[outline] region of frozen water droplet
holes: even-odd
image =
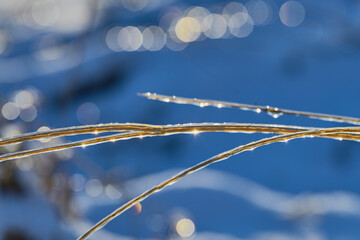
[[[277,118],[281,116],[282,114],[283,113],[275,112],[268,112],[269,115],[276,119]]]

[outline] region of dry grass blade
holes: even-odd
[[[160,133],[174,130],[179,132],[183,131],[185,132],[194,131],[194,129],[209,129],[212,131],[231,131],[232,128],[237,132],[244,130],[244,131],[249,130],[249,132],[278,133],[287,133],[304,130],[310,130],[311,128],[283,125],[259,124],[235,123],[194,123],[170,125],[157,125],[133,123],[110,123],[108,124],[103,124],[80,126],[76,126],[65,128],[52,129],[52,130],[36,132],[22,134],[7,138],[0,138],[0,146],[19,143],[47,138],[51,138],[87,134],[94,134],[116,132],[142,131],[147,132],[156,132]]]
[[[0,156],[0,162],[33,155],[79,147],[83,147],[108,142],[155,136],[163,136],[175,134],[186,134],[184,133],[196,134],[202,132],[254,133],[262,133],[283,134],[281,135],[263,139],[243,145],[217,155],[202,162],[183,171],[161,183],[153,187],[137,197],[126,203],[107,216],[95,225],[78,239],[85,239],[100,228],[135,204],[140,202],[149,196],[176,182],[182,178],[203,168],[213,163],[224,160],[230,157],[245,151],[277,142],[290,140],[302,137],[317,137],[360,141],[360,127],[318,128],[281,125],[234,123],[196,123],[169,125],[156,125],[132,123],[109,123],[56,129],[45,131],[22,134],[14,137],[0,139],[0,146],[23,143],[23,142],[48,138],[62,137],[76,135],[87,134],[110,133],[117,132],[117,134],[96,137],[83,140],[59,144],[54,146],[47,146],[40,148],[4,154]],[[329,121],[335,121],[360,125],[360,119],[348,117],[280,109],[267,106],[260,106],[217,101],[172,97],[161,95],[147,93],[140,95],[150,99],[183,104],[193,104],[201,107],[208,106],[214,106],[219,108],[226,107],[238,108],[244,110],[252,110],[259,113],[263,111],[268,113],[275,117],[286,114],[302,116]]]
[[[192,123],[190,124],[163,125],[129,124],[94,125],[90,126],[85,126],[57,129],[52,130],[45,132],[39,132],[21,135],[8,139],[0,140],[0,145],[5,145],[9,144],[18,143],[25,141],[41,139],[45,137],[52,137],[67,136],[77,134],[93,133],[94,131],[101,132],[106,132],[121,131],[121,133],[105,136],[87,139],[74,142],[60,144],[53,146],[48,146],[40,148],[4,154],[0,156],[0,162],[45,153],[79,147],[83,147],[108,142],[153,136],[162,136],[167,135],[189,133],[212,132],[251,133],[269,133],[284,134],[312,130],[316,129],[314,128],[279,125],[257,124],[225,123],[200,123],[196,124]],[[322,137],[352,140],[360,140],[360,135],[356,135],[360,130],[354,127],[354,133],[334,133],[320,136]],[[137,130],[133,131],[122,132],[126,129]]]
[[[146,124],[132,123],[110,123],[106,124],[102,124],[81,126],[75,126],[71,127],[54,129],[46,131],[41,131],[23,134],[12,137],[0,139],[0,146],[1,146],[29,141],[42,139],[47,138],[52,138],[66,136],[86,134],[95,134],[109,132],[139,131],[144,131],[149,130],[156,131],[159,126]]]
[[[220,101],[208,100],[193,98],[187,98],[172,96],[163,95],[159,95],[155,93],[148,93],[150,92],[138,94],[149,99],[175,103],[180,104],[190,104],[202,107],[209,106],[213,106],[219,108],[226,107],[233,108],[237,108],[243,110],[250,110],[254,111],[258,113],[265,112],[271,115],[276,118],[283,114],[302,116],[322,120],[327,121],[331,121],[347,123],[355,125],[360,125],[360,119],[351,117],[323,114],[301,111],[297,111],[284,109],[280,109],[276,107],[254,105],[237,103]]]
[[[216,162],[218,162],[240,153],[248,150],[252,150],[258,147],[268,145],[276,142],[287,141],[293,139],[304,137],[309,137],[321,135],[325,134],[355,132],[359,130],[359,128],[331,128],[329,129],[325,129],[305,131],[290,134],[286,134],[263,139],[244,145],[235,148],[217,155],[206,160],[177,174],[163,182],[150,189],[126,203],[104,218],[96,224],[84,234],[77,239],[79,240],[83,240],[89,237],[90,235],[104,226],[113,219],[118,216],[125,211],[136,204],[142,201],[151,195],[176,182],[187,175],[191,174]]]

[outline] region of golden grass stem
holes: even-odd
[[[83,147],[108,142],[153,136],[160,136],[176,134],[208,132],[255,133],[270,133],[283,134],[314,130],[315,128],[291,126],[280,125],[258,124],[224,123],[200,123],[196,124],[193,123],[189,124],[163,125],[131,124],[123,124],[99,125],[85,126],[57,129],[52,130],[45,132],[38,132],[21,135],[13,138],[0,140],[0,145],[5,145],[27,141],[41,139],[45,137],[55,137],[79,134],[93,133],[93,131],[103,132],[120,131],[121,133],[93,138],[67,143],[60,144],[56,145],[4,154],[0,156],[0,162],[50,152],[63,150],[78,147]],[[335,133],[323,135],[321,137],[341,139],[352,140],[360,140],[360,135],[356,134],[360,132],[360,128],[354,128],[354,133]],[[126,129],[137,130],[133,131],[122,132]]]
[[[135,131],[145,131],[146,129],[150,129],[154,132],[158,126],[154,125],[147,124],[131,123],[109,123],[107,124],[88,125],[82,126],[78,126],[63,128],[54,129],[46,131],[42,131],[27,133],[19,135],[13,137],[5,138],[0,139],[0,146],[11,144],[19,143],[27,141],[37,140],[47,138],[51,138],[67,136],[86,134],[95,134],[107,132],[112,132]]]
[[[124,204],[120,207],[108,215],[88,230],[88,231],[78,238],[78,240],[83,240],[89,237],[90,235],[104,226],[109,222],[131,207],[138,203],[142,201],[153,194],[178,181],[185,176],[195,172],[212,164],[226,159],[230,157],[245,151],[250,150],[277,142],[286,141],[293,139],[304,137],[308,137],[317,136],[325,134],[331,134],[340,132],[342,133],[358,131],[360,128],[332,128],[328,129],[318,129],[305,131],[266,138],[243,145],[237,147],[219,154],[185,170],[180,172],[174,176],[155,186],[136,197]]]

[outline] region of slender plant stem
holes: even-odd
[[[81,126],[76,126],[65,128],[61,128],[44,131],[21,134],[13,137],[5,138],[0,139],[0,146],[19,143],[47,138],[51,138],[85,134],[93,134],[115,132],[137,131],[158,132],[162,132],[168,129],[182,129],[187,132],[199,128],[205,129],[207,128],[212,129],[217,128],[217,131],[230,131],[232,127],[235,132],[245,128],[252,132],[254,131],[258,132],[281,133],[305,130],[305,129],[310,130],[311,128],[292,126],[281,125],[261,124],[233,123],[194,123],[170,125],[157,125],[133,123],[110,123],[108,124],[104,124]],[[263,127],[263,131],[259,129]]]
[[[131,123],[111,123],[107,124],[103,124],[72,127],[55,129],[47,131],[35,132],[18,135],[13,137],[0,139],[0,146],[3,146],[47,138],[62,137],[76,135],[106,133],[117,132],[117,134],[96,137],[83,140],[49,146],[4,154],[0,156],[0,162],[38,154],[56,151],[78,147],[84,147],[102,143],[128,139],[189,133],[196,134],[203,132],[257,133],[262,133],[283,134],[276,136],[266,138],[237,147],[214,156],[181,172],[159,184],[149,189],[140,195],[129,201],[104,218],[92,227],[78,239],[85,239],[131,207],[147,198],[151,195],[176,182],[187,175],[191,174],[216,162],[221,161],[245,151],[252,150],[258,147],[282,141],[286,141],[302,137],[319,137],[360,141],[360,127],[322,128],[305,127],[281,125],[257,124],[235,123],[196,123],[169,125],[158,125]],[[286,114],[307,117],[327,121],[333,121],[347,123],[355,125],[360,125],[360,119],[349,117],[283,109],[274,107],[253,105],[210,100],[194,99],[146,93],[138,95],[151,99],[182,104],[190,104],[202,107],[208,106],[212,106],[220,108],[227,107],[254,111],[258,113],[265,112],[276,118],[281,115]]]
[[[320,135],[324,134],[328,134],[340,132],[344,133],[347,132],[354,132],[355,129],[358,130],[358,128],[332,128],[326,129],[304,131],[296,133],[286,134],[263,139],[243,145],[237,147],[219,154],[204,161],[181,172],[159,184],[146,191],[138,196],[129,201],[117,209],[97,223],[81,236],[77,240],[83,240],[89,237],[90,235],[104,226],[109,222],[131,207],[147,198],[149,196],[178,181],[185,176],[195,172],[212,164],[226,159],[230,157],[245,151],[252,150],[258,147],[268,145],[277,142],[283,141],[287,141],[293,139],[304,137],[311,137]]]
[[[136,124],[132,124],[132,129],[145,130],[143,131],[122,132],[117,134],[87,139],[68,143],[59,144],[54,146],[48,146],[40,148],[14,152],[1,155],[0,158],[0,162],[50,152],[63,150],[78,147],[86,147],[92,145],[108,142],[153,136],[162,136],[167,135],[189,133],[196,134],[202,132],[221,132],[242,133],[240,132],[252,133],[256,132],[261,133],[274,133],[281,134],[292,133],[310,130],[314,130],[314,128],[277,125],[256,124],[224,123],[201,123],[197,124],[160,125],[153,126],[149,125],[139,126],[135,128]],[[101,126],[91,126],[87,128],[80,127],[79,129],[74,128],[66,129],[57,129],[52,131],[44,132],[45,136],[60,136],[86,133],[90,130],[98,129],[100,131],[111,131],[117,129],[113,126],[110,130],[107,126],[104,130]],[[320,137],[352,140],[360,140],[360,135],[355,133],[360,133],[360,128],[353,128],[355,132],[349,133],[335,133],[323,135]],[[12,140],[13,143],[15,141],[40,139],[45,137],[37,133],[27,134],[24,136],[26,137],[20,136]],[[119,129],[123,130],[121,123]],[[8,142],[8,139],[3,140]],[[75,130],[78,133],[74,133]]]
[[[233,108],[237,108],[243,110],[251,110],[257,112],[257,113],[264,112],[271,114],[275,118],[283,114],[302,116],[321,120],[328,121],[342,122],[351,124],[356,125],[360,125],[360,119],[351,117],[333,115],[316,113],[302,111],[298,111],[285,109],[280,109],[276,107],[264,106],[245,104],[221,101],[200,99],[194,98],[186,98],[173,96],[161,95],[154,93],[147,92],[138,94],[140,96],[145,97],[149,99],[175,103],[180,104],[190,104],[202,107],[208,106],[212,106],[220,108],[224,107]]]
[[[107,124],[100,124],[94,125],[78,126],[63,128],[54,129],[46,131],[42,131],[27,133],[19,135],[13,137],[5,138],[0,139],[0,146],[11,144],[19,143],[27,141],[37,140],[46,138],[50,138],[66,136],[85,134],[95,134],[107,132],[112,132],[135,131],[145,131],[150,128],[153,132],[157,130],[155,129],[160,127],[156,125],[133,123],[109,123]]]

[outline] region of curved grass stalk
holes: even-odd
[[[52,138],[59,137],[76,135],[85,134],[95,134],[107,132],[113,132],[136,131],[145,131],[148,129],[154,131],[158,128],[161,128],[161,126],[152,125],[148,124],[130,123],[110,123],[106,124],[89,125],[81,126],[75,126],[71,127],[54,129],[46,131],[32,132],[19,135],[13,137],[5,138],[0,139],[0,146],[8,145],[10,144],[21,143],[27,141],[37,140],[47,138]]]
[[[226,107],[231,108],[235,108],[243,110],[250,110],[254,111],[258,113],[265,112],[271,115],[276,118],[284,114],[302,116],[325,121],[332,121],[352,124],[355,125],[360,125],[360,119],[351,117],[341,116],[326,114],[315,113],[302,111],[298,111],[285,109],[280,109],[276,107],[264,106],[245,104],[229,102],[221,101],[209,100],[193,98],[186,98],[173,96],[161,95],[154,93],[147,92],[138,94],[140,96],[153,100],[157,100],[165,102],[170,102],[180,104],[190,104],[202,107],[209,106],[220,108]]]
[[[140,137],[145,132],[131,132],[127,133],[121,133],[103,137],[92,138],[84,140],[67,143],[55,145],[55,146],[44,147],[30,150],[20,151],[4,154],[0,156],[0,162],[17,159],[23,157],[27,157],[44,153],[52,152],[57,151],[79,147],[84,147],[102,143],[104,142],[108,142],[120,140],[125,140],[133,138]],[[152,133],[146,133],[149,135]]]
[[[65,128],[61,128],[38,132],[27,133],[7,138],[0,139],[0,146],[19,143],[47,138],[51,138],[68,136],[86,134],[93,134],[115,132],[138,131],[161,132],[176,128],[179,133],[182,129],[187,132],[198,128],[201,129],[211,129],[214,131],[231,131],[232,127],[236,131],[246,130],[247,129],[251,132],[278,133],[288,133],[298,131],[310,130],[312,128],[301,127],[295,126],[264,124],[229,123],[194,123],[170,125],[157,125],[133,123],[110,123],[108,124],[103,124],[80,126],[76,126]],[[264,130],[260,130],[261,127]]]
[[[282,141],[287,141],[293,139],[304,137],[310,137],[341,132],[344,133],[349,132],[353,132],[360,129],[358,128],[332,128],[328,129],[325,129],[305,131],[297,132],[299,133],[286,134],[263,139],[256,141],[243,145],[237,147],[219,154],[204,161],[181,172],[148,190],[124,204],[120,207],[97,223],[85,233],[77,239],[79,240],[83,240],[89,237],[90,235],[104,226],[109,222],[131,207],[164,188],[175,183],[185,176],[195,172],[212,164],[221,161],[245,151],[252,150],[259,147]]]
[[[34,149],[4,154],[0,156],[0,162],[50,152],[63,150],[78,147],[84,147],[97,144],[122,140],[127,140],[135,138],[140,138],[152,136],[162,136],[167,135],[189,133],[212,132],[251,133],[268,133],[285,134],[313,130],[316,128],[277,125],[257,124],[224,123],[200,123],[198,124],[158,125],[154,125],[153,129],[151,125],[139,126],[137,131],[124,132],[112,135],[93,138],[67,143],[59,144],[54,146],[50,146]],[[62,134],[61,136],[73,135],[75,130],[79,134],[80,130],[84,131],[93,130],[95,125],[87,128],[83,127],[76,128],[74,127],[67,129],[58,129],[42,133],[25,134],[25,138],[21,135],[12,141],[19,141],[24,139],[31,140],[39,139],[43,138],[42,134],[49,136],[50,135],[58,137]],[[321,137],[351,140],[360,140],[360,135],[355,133],[360,133],[360,128],[353,128],[354,132],[350,133],[336,133],[321,135]],[[106,127],[103,129],[101,125],[96,128],[100,131],[110,130]],[[122,124],[118,127],[123,128]],[[112,130],[116,129],[113,125]],[[145,128],[147,130],[140,131]],[[137,126],[135,124],[131,126]]]

